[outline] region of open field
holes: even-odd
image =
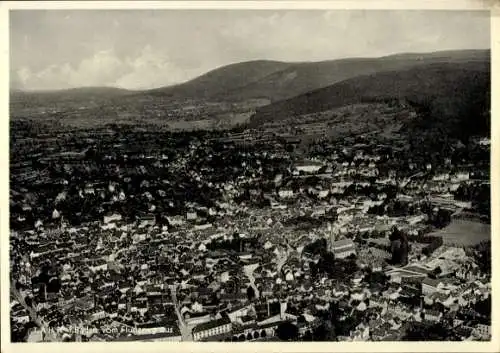
[[[473,246],[483,241],[490,240],[491,236],[491,226],[492,225],[475,221],[465,220],[454,220],[447,227],[431,234],[428,235],[442,236],[445,245]]]

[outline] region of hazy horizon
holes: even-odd
[[[178,85],[197,78],[217,69],[228,66],[261,61],[273,61],[287,63],[298,63],[300,62],[270,60],[266,59],[257,59],[241,62],[236,62],[213,68],[194,77],[185,81],[172,84],[155,87],[140,89],[135,89],[123,88],[115,86],[81,86],[65,88],[47,89],[32,89],[10,88],[11,92],[15,91],[28,92],[46,92],[67,91],[71,90],[99,88],[108,89],[117,89],[126,90],[131,92],[138,91],[138,92],[148,90]],[[394,56],[403,55],[416,55],[421,54],[423,55],[443,52],[462,51],[479,51],[484,50],[488,51],[491,49],[487,48],[488,49],[474,49],[444,50],[429,52],[409,52],[395,53],[377,57],[350,57],[334,59],[324,61],[330,61],[356,59],[368,59],[372,58],[374,59]],[[323,62],[321,61],[308,61],[310,62]],[[299,63],[306,63],[307,61],[303,61]]]
[[[10,14],[10,90],[47,91],[91,87],[107,87],[142,90],[174,85],[185,82],[218,68],[233,64],[251,61],[313,62],[354,58],[375,58],[399,54],[426,53],[445,51],[490,49],[490,20],[489,11],[381,10],[122,10],[13,10]]]

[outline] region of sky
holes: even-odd
[[[163,10],[11,10],[10,15],[10,83],[12,89],[47,90],[89,86],[110,86],[131,89],[149,89],[183,82],[218,67],[233,63],[253,60],[316,61],[353,57],[375,57],[406,52],[427,52],[455,49],[490,49],[490,21],[488,12],[469,11],[403,10]]]

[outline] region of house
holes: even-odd
[[[248,299],[246,293],[238,292],[234,293],[224,293],[220,294],[220,301],[224,303],[242,303],[247,301]]]
[[[458,304],[459,300],[458,297],[457,297],[450,295],[448,296],[447,296],[445,300],[438,302],[441,302],[445,307],[450,309],[451,308],[456,304]]]
[[[156,218],[154,214],[149,214],[141,217],[140,220],[139,228],[143,228],[147,226],[154,226],[156,223]]]
[[[442,313],[434,310],[429,310],[425,311],[425,320],[436,322],[440,321],[443,315]]]
[[[381,260],[377,259],[370,263],[370,267],[373,272],[381,272],[383,269],[385,265],[385,262]]]
[[[356,290],[358,291],[353,291],[351,294],[351,300],[357,301],[361,301],[365,300],[366,296],[366,293],[363,291]]]
[[[269,297],[273,295],[273,285],[274,285],[272,281],[266,280],[267,281],[263,281],[260,285],[261,289],[260,291],[260,295],[264,297]]]
[[[30,316],[27,314],[23,314],[25,315],[19,315],[15,317],[13,317],[13,320],[18,323],[28,323],[30,320]]]
[[[298,163],[295,165],[294,170],[298,171],[300,174],[300,172],[309,173],[315,173],[319,171],[323,166],[323,164],[318,162],[312,161],[303,161],[305,162]]]
[[[429,295],[435,293],[439,290],[441,283],[441,281],[427,277],[422,282],[422,291],[423,295]]]
[[[102,259],[98,259],[93,261],[92,262],[89,266],[89,269],[94,272],[98,271],[99,270],[107,270],[108,266],[106,260]]]
[[[434,181],[445,181],[449,180],[450,176],[448,173],[441,173],[436,175],[431,179]]]
[[[238,254],[238,257],[242,260],[248,260],[252,258],[253,256],[252,252],[242,252]]]
[[[280,189],[278,192],[279,197],[282,198],[290,198],[294,196],[294,191],[290,189]]]
[[[201,325],[209,322],[212,321],[213,317],[205,312],[199,313],[195,313],[188,311],[185,310],[183,314],[183,315],[185,319],[185,323],[188,325]]]
[[[227,316],[228,316],[231,322],[237,321],[237,319],[241,317],[246,316],[251,308],[251,306],[237,305],[232,308],[227,312]]]
[[[364,277],[363,273],[361,272],[356,272],[351,280],[354,286],[359,286],[361,283]]]
[[[200,245],[198,247],[198,251],[201,252],[206,252],[207,250],[207,248],[205,244],[204,243],[200,243]]]
[[[476,334],[480,336],[491,336],[491,325],[478,324],[474,327],[473,332]]]
[[[227,317],[223,317],[223,318],[215,320],[210,321],[206,323],[201,324],[193,328],[192,332],[194,341],[199,341],[213,336],[230,333],[232,329],[232,325],[230,319]]]
[[[389,289],[383,292],[382,296],[387,299],[390,300],[395,300],[400,297],[400,292],[399,290],[395,290],[391,288],[389,288]]]
[[[328,190],[320,190],[318,194],[318,198],[322,199],[327,197],[329,195],[330,191]]]
[[[56,209],[55,208],[52,214],[52,218],[54,219],[56,219],[60,218],[60,212]]]
[[[212,224],[210,223],[207,223],[203,224],[195,225],[194,228],[196,230],[204,230],[208,229],[212,227]]]
[[[361,311],[365,311],[368,307],[364,301],[360,302],[356,308],[356,310]]]
[[[105,224],[113,223],[118,221],[122,220],[122,216],[120,214],[114,213],[116,214],[105,215],[103,220]]]
[[[170,217],[168,216],[166,217],[168,221],[169,224],[173,226],[177,226],[182,225],[186,222],[185,221],[183,217],[179,215],[177,215],[175,216]]]
[[[457,278],[466,280],[470,281],[474,281],[477,277],[479,275],[479,271],[478,268],[466,267],[465,265],[464,267],[458,268],[455,273],[455,275]]]
[[[430,270],[421,266],[413,265],[408,265],[401,268],[395,268],[388,271],[385,273],[390,277],[392,282],[401,283],[403,280],[403,278],[411,278],[417,282],[422,280],[427,277],[427,275],[430,271]]]
[[[452,176],[452,182],[457,183],[469,180],[470,176],[470,173],[465,171],[461,171]]]
[[[247,327],[252,327],[256,326],[256,322],[254,317],[247,315],[240,317],[239,320],[238,320],[241,325]]]
[[[108,316],[108,314],[103,310],[97,310],[93,312],[88,316],[88,320],[92,321],[96,321],[104,318]]]

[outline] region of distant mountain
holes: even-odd
[[[490,50],[462,50],[430,53],[405,53],[376,58],[357,58],[315,62],[291,63],[261,60],[233,64],[218,68],[185,83],[149,90],[133,91],[110,87],[88,87],[54,91],[25,92],[12,90],[10,94],[12,116],[50,116],[55,111],[77,111],[80,119],[114,120],[118,115],[121,119],[133,118],[172,122],[181,121],[212,121],[216,124],[221,121],[229,125],[245,121],[253,114],[251,121],[254,126],[266,121],[280,120],[287,116],[312,113],[365,100],[401,98],[420,105],[418,109],[427,110],[426,114],[442,121],[469,121],[473,128],[472,119],[456,118],[460,114],[481,114],[479,107],[485,104],[485,92],[489,92],[489,78]]]
[[[427,65],[431,63],[449,63],[472,62],[489,60],[490,54],[488,50],[477,51],[473,50],[468,51],[452,51],[422,54],[401,54],[378,58],[345,59],[330,61],[293,64],[283,70],[271,74],[263,79],[227,93],[225,99],[234,100],[242,100],[252,98],[268,98],[272,101],[283,100],[357,76],[373,74],[378,72],[404,70],[416,66]]]
[[[462,50],[430,53],[419,53],[399,54],[378,58],[357,58],[315,62],[286,63],[285,62],[260,60],[233,64],[218,68],[185,83],[148,90],[133,91],[110,87],[88,87],[51,91],[11,91],[11,100],[16,101],[30,99],[34,99],[70,101],[92,99],[106,99],[128,95],[135,97],[151,96],[173,101],[194,100],[227,101],[232,102],[263,98],[272,102],[286,99],[354,77],[385,71],[402,70],[416,66],[425,65],[432,63],[456,63],[489,60],[490,50]]]
[[[484,112],[489,109],[490,75],[490,59],[478,59],[470,61],[456,60],[418,65],[404,70],[379,72],[374,74],[357,76],[332,85],[309,92],[259,108],[250,120],[252,125],[284,119],[290,116],[297,116],[325,111],[334,108],[356,103],[377,101],[402,100],[416,106],[426,117],[429,125],[440,126],[448,131],[454,131],[458,133],[465,128],[484,132],[487,128],[489,123]]]
[[[228,65],[211,71],[188,82],[172,86],[164,87],[143,92],[140,94],[148,94],[179,99],[198,99],[223,98],[225,93],[248,85],[249,84],[258,82],[273,73],[282,71],[292,64],[282,62],[261,60],[259,61],[252,61]]]
[[[395,71],[432,63],[445,63],[483,61],[489,58],[490,50],[463,50],[461,51],[448,51],[432,53],[400,54],[377,58],[358,58],[316,62],[289,63],[273,61],[253,61],[230,65],[214,70],[195,79],[182,84],[143,92],[140,94],[149,94],[177,99],[205,99],[215,101],[242,101],[258,98],[263,98],[275,101],[290,98],[303,93],[330,85],[356,76],[376,73],[382,71]]]

